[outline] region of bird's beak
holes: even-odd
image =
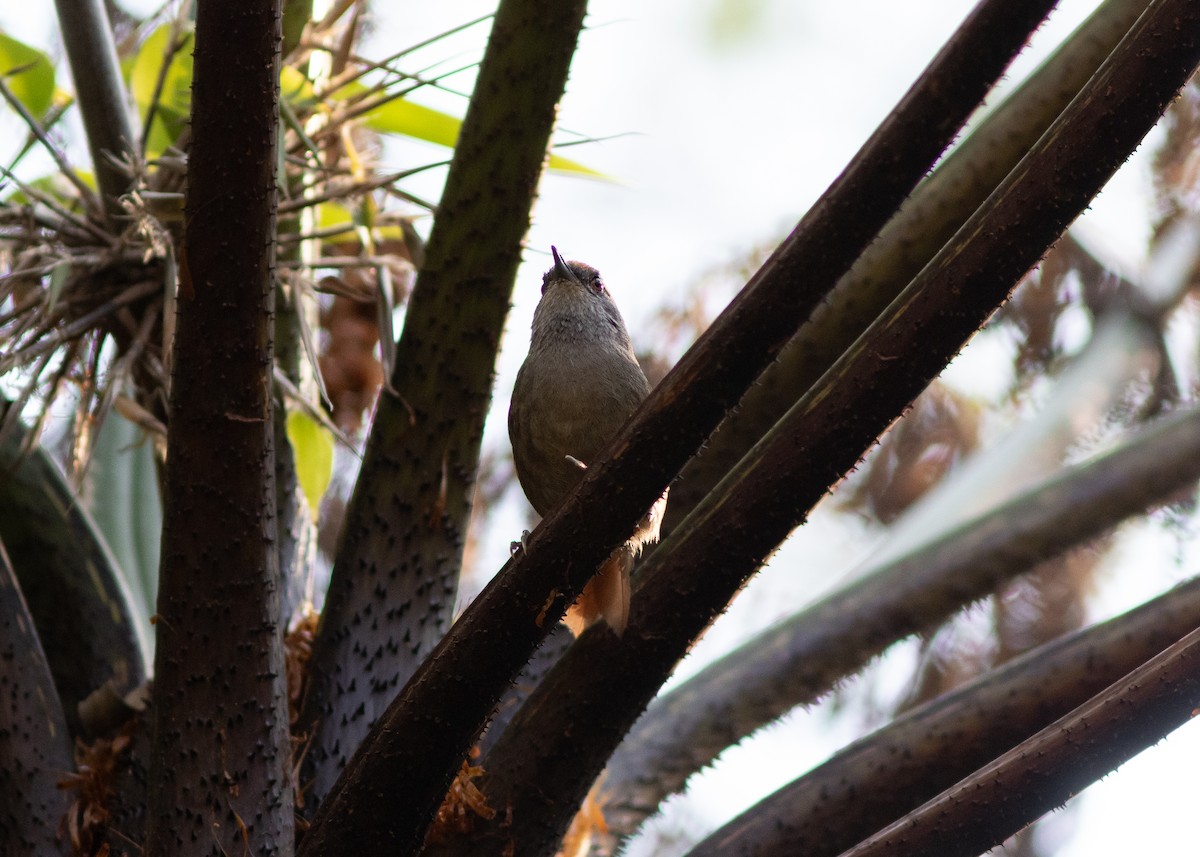
[[[573,282],[579,282],[579,278],[571,268],[566,263],[557,250],[552,244],[551,250],[555,265],[555,270],[558,276]]]

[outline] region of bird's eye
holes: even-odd
[[[604,284],[600,276],[598,275],[593,278],[592,285],[593,290],[597,293],[602,293],[604,290]]]

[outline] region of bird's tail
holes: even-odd
[[[567,611],[564,621],[576,637],[601,618],[605,621],[619,637],[628,625],[631,593],[631,574],[635,554],[627,542],[617,547],[586,585],[577,600]]]

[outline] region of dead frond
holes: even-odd
[[[117,795],[117,779],[124,764],[125,755],[132,745],[133,730],[137,727],[137,718],[130,718],[119,734],[110,739],[100,738],[87,745],[80,741],[76,745],[76,771],[67,775],[59,784],[59,788],[74,792],[75,798],[61,824],[60,832],[70,844],[74,854],[86,857],[106,852],[105,833]]]
[[[483,775],[484,769],[480,766],[473,766],[469,763],[480,756],[480,749],[476,747],[471,750],[470,759],[464,761],[435,817],[427,833],[426,843],[437,844],[447,840],[451,834],[462,834],[470,831],[476,818],[492,821],[497,811],[488,804],[485,796],[473,781]]]

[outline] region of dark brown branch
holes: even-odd
[[[1192,580],[1113,620],[1046,644],[956,690],[922,705],[875,733],[857,741],[808,774],[787,785],[711,835],[690,852],[688,857],[766,857],[777,854],[803,854],[807,857],[833,857],[914,808],[1089,699],[1200,625],[1200,577]]]
[[[494,365],[542,167],[583,18],[586,0],[506,0],[499,8],[471,104],[466,115],[423,264],[409,302],[389,390],[381,393],[359,476],[346,518],[311,664],[312,674],[300,727],[313,735],[305,781],[311,784],[306,803],[313,808],[323,799],[373,724],[445,632],[452,618],[484,421],[491,399]]]
[[[159,599],[146,854],[155,857],[291,854],[293,839],[293,798],[287,767],[290,753],[284,677],[275,512],[272,388],[279,11],[275,0],[206,0],[198,6],[185,238],[174,344],[164,504],[164,529]]]
[[[1115,311],[1100,321],[1090,343],[1058,378],[1041,412],[1011,438],[974,458],[919,511],[915,511],[854,575],[857,582],[753,639],[651,704],[608,764],[605,782],[611,796],[606,815],[610,834],[629,834],[665,798],[735,741],[825,691],[835,681],[860,669],[884,643],[916,631],[930,631],[951,612],[1045,559],[1091,539],[1123,519],[1183,488],[1184,483],[1172,478],[1178,465],[1192,479],[1187,442],[1193,428],[1168,421],[1127,440],[1120,450],[1086,467],[1074,468],[1024,492],[1020,500],[997,499],[995,508],[972,508],[978,494],[999,491],[1013,469],[1029,471],[1029,461],[1014,461],[1045,441],[1046,431],[1083,407],[1102,410],[1126,392],[1132,378],[1142,378],[1147,356],[1160,350],[1157,321]],[[946,509],[958,506],[959,512],[947,521]],[[1200,454],[1200,434],[1192,443]],[[1184,455],[1174,446],[1184,440]]]
[[[608,763],[605,786],[612,796],[610,826],[628,834],[668,795],[681,790],[687,778],[709,764],[727,747],[795,707],[816,700],[839,680],[858,671],[889,644],[910,634],[933,630],[953,612],[1034,566],[1108,531],[1123,520],[1165,501],[1200,477],[1200,410],[1170,417],[1142,431],[1106,456],[1071,468],[983,516],[960,526],[931,544],[888,564],[739,647],[651,705]]]
[[[512,823],[496,835],[518,843],[521,854],[534,854],[551,847],[616,745],[696,638],[764,560],[872,442],[944,366],[1129,155],[1193,71],[1200,54],[1200,7],[1182,0],[1159,0],[1140,20],[1090,85],[955,239],[823,379],[651,556],[635,589],[629,629],[621,640],[597,631],[583,636],[528,700],[484,764],[488,774],[483,786],[493,806],[512,807]]]
[[[768,367],[718,429],[700,455],[691,460],[672,489],[663,532],[669,532],[821,376],[920,271],[986,199],[1076,95],[1148,5],[1150,0],[1108,0],[1025,82],[985,117],[964,141],[923,181],[815,312],[810,324],[805,325],[782,351],[777,362]]]
[[[1194,631],[1083,705],[917,809],[845,853],[845,857],[906,857],[936,853],[941,857],[972,857],[994,846],[1076,794],[1194,717],[1200,693],[1200,629]]]
[[[572,644],[575,638],[565,624],[559,623],[552,631],[530,659],[517,678],[498,703],[479,742],[479,748],[483,754],[488,753],[525,701]]]
[[[963,36],[950,44],[772,258],[646,402],[601,461],[590,467],[576,494],[543,521],[523,554],[507,566],[461,617],[374,728],[370,738],[351,760],[341,785],[324,804],[304,842],[302,853],[335,856],[387,849],[402,854],[414,851],[450,780],[501,694],[604,556],[631,532],[636,521],[850,264],[930,166],[961,123],[1054,3],[988,1],[972,14]],[[365,811],[377,794],[390,794],[396,810],[386,814]]]
[[[1084,85],[1144,10],[1150,0],[1107,0],[1019,87],[980,121],[964,142],[951,151],[928,178],[921,183],[818,309],[724,420],[699,454],[689,462],[673,487],[663,532],[668,534],[770,427],[820,376],[935,254],[1001,181]],[[494,725],[489,731],[491,741],[496,738]]]

